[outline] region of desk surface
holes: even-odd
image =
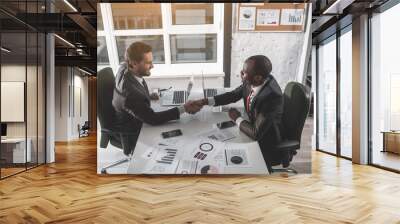
[[[144,173],[145,167],[149,161],[142,157],[148,148],[152,147],[159,142],[163,140],[160,133],[176,129],[181,129],[183,134],[182,136],[176,138],[195,138],[199,133],[208,131],[214,128],[216,123],[230,120],[226,112],[212,112],[217,110],[212,107],[205,106],[201,111],[194,115],[192,115],[185,113],[181,115],[181,119],[176,121],[172,121],[162,125],[154,126],[146,124],[143,125],[134,153],[133,158],[130,162],[127,172],[129,174],[140,174]],[[246,167],[240,166],[228,166],[224,167],[223,174],[268,174],[268,170],[257,142],[252,140],[240,131],[237,126],[225,129],[230,132],[236,137],[225,142],[227,147],[238,145],[237,143],[246,143],[240,145],[247,148],[248,155],[251,166]],[[167,107],[161,107],[158,102],[151,104],[155,111],[165,110]]]

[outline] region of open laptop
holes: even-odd
[[[204,98],[213,97],[217,95],[225,93],[225,92],[224,88],[205,88],[204,80],[204,76],[202,73],[202,87]]]
[[[191,89],[193,84],[190,80],[188,83],[187,90],[182,90],[168,91],[164,92],[161,98],[161,105],[164,106],[174,106],[184,104],[187,100],[190,94]]]

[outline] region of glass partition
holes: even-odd
[[[399,40],[400,34],[396,28],[400,19],[400,3],[379,14],[374,14],[371,20],[371,42],[372,40],[371,59],[372,68],[371,77],[371,85],[370,110],[372,151],[371,159],[372,164],[395,170],[400,171],[400,101],[398,98],[400,94],[400,64],[398,61],[398,53],[400,50]]]
[[[337,93],[336,88],[336,36],[333,36],[319,46],[318,51],[318,100],[318,129],[318,149],[331,153],[336,154],[337,143],[336,140],[336,96]]]
[[[46,57],[45,46],[46,42],[44,34],[20,21],[0,12],[0,44],[1,50],[0,65],[1,97],[0,101],[1,119],[0,171],[0,178],[4,178],[11,175],[18,173],[45,163],[45,94],[46,90],[45,79],[45,63]],[[13,10],[23,16],[25,12],[32,13],[43,12],[44,1],[9,1],[0,3],[0,7],[6,7],[10,10]]]
[[[352,33],[351,26],[350,26],[344,30],[340,37],[340,102],[340,144],[341,142],[340,150],[341,156],[352,158]]]
[[[26,139],[26,112],[25,108],[26,90],[26,77],[28,68],[26,64],[27,56],[26,45],[27,37],[25,32],[18,33],[14,32],[4,33],[1,34],[1,94],[1,119],[2,127],[1,152],[2,169],[1,172],[2,178],[26,170],[26,162],[31,162],[31,150],[26,150],[30,143]]]

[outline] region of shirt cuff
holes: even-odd
[[[177,107],[179,111],[180,114],[182,114],[186,111],[185,110],[183,105],[181,105]]]
[[[238,126],[239,127],[240,127],[240,123],[244,120],[242,117],[238,117],[235,122]]]
[[[209,97],[207,98],[208,102],[209,107],[210,106],[214,106],[215,105],[215,101],[214,97]]]

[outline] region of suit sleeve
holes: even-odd
[[[145,123],[152,125],[159,125],[167,122],[172,120],[176,120],[180,118],[180,114],[179,109],[175,107],[171,109],[159,112],[155,112],[150,106],[144,97],[134,97],[133,94],[129,94],[124,104],[124,110],[131,115],[135,117]]]
[[[236,102],[241,99],[243,98],[243,85],[240,85],[240,86],[233,90],[229,92],[227,92],[223,94],[218,95],[214,97],[215,101],[215,106],[225,105]]]
[[[258,103],[261,105],[255,119],[254,125],[247,120],[243,120],[240,124],[240,130],[248,136],[254,140],[259,141],[270,128],[273,128],[276,117],[276,113],[277,113],[280,107],[283,102],[283,96],[281,95],[275,94],[270,96],[263,101]]]

